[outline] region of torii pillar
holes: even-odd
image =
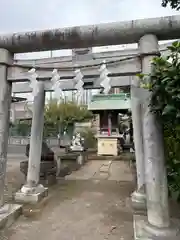
[[[44,197],[47,196],[48,190],[48,189],[43,186],[44,185],[39,184],[40,166],[41,161],[42,141],[43,137],[44,117],[45,92],[44,89],[44,82],[40,81],[38,83],[38,94],[34,97],[33,110],[33,114],[31,130],[30,144],[30,148],[28,166],[27,180],[25,185],[21,188],[21,190],[16,193],[15,198],[17,202],[20,202],[35,203],[39,201]]]
[[[20,205],[14,204],[5,204],[4,194],[5,186],[5,181],[7,165],[7,157],[8,141],[9,133],[10,115],[11,95],[12,83],[8,81],[7,80],[8,66],[12,64],[13,62],[13,57],[12,55],[8,50],[4,49],[0,49],[0,227],[4,227],[8,226],[14,222],[17,217],[21,214],[22,207]]]
[[[143,135],[143,131],[142,122],[143,124],[142,117],[143,117],[142,112],[142,104],[139,99],[133,97],[134,93],[135,90],[133,86],[131,86],[131,106],[132,114],[133,130],[133,134],[135,150],[136,165],[137,175],[137,187],[136,191],[133,192],[131,197],[132,201],[133,208],[137,209],[138,210],[142,210],[146,209],[146,204],[145,183],[145,173],[144,154]],[[134,80],[133,84],[135,87],[139,87],[139,82],[135,77]]]
[[[142,104],[144,105],[143,114],[144,112],[143,121],[143,139],[144,149],[145,171],[146,192],[147,210],[147,217],[135,215],[134,216],[135,239],[162,240],[170,239],[175,240],[180,239],[180,232],[178,228],[174,222],[170,219],[169,212],[168,197],[167,176],[165,162],[164,146],[163,135],[162,127],[157,118],[155,114],[151,112],[149,105],[149,100]],[[142,36],[139,42],[139,47],[140,51],[143,55],[142,60],[142,73],[147,74],[151,73],[151,64],[152,58],[159,52],[158,40],[156,36],[151,34]]]

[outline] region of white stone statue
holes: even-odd
[[[72,151],[83,151],[84,149],[81,143],[81,138],[80,133],[77,133],[73,136],[70,148]]]

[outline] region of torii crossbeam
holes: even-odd
[[[180,30],[180,15],[176,15],[174,16],[169,16],[165,17],[136,20],[101,24],[84,26],[77,26],[73,27],[63,28],[48,30],[34,31],[28,32],[16,33],[5,35],[0,35],[0,47],[8,50],[13,53],[34,52],[38,51],[55,50],[63,49],[82,48],[97,46],[114,45],[132,43],[138,42],[141,37],[146,34],[153,34],[157,36],[158,40],[178,39]]]

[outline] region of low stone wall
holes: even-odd
[[[26,145],[29,143],[30,139],[31,138],[25,137],[9,137],[8,142],[8,154],[25,154],[26,150]],[[47,140],[46,138],[47,144],[51,147],[57,147],[58,145],[58,139],[56,138],[48,138]]]
[[[47,138],[46,141],[49,146],[58,146],[59,144],[59,142],[57,138]]]
[[[30,139],[29,137],[20,137],[12,136],[14,137],[9,137],[8,142],[9,145],[27,145],[29,143]],[[58,144],[58,139],[56,138],[47,138],[46,141],[49,146],[57,146]]]
[[[8,142],[9,145],[27,145],[29,142],[29,138],[27,137],[9,137]]]

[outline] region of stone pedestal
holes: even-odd
[[[35,204],[42,200],[45,196],[46,198],[48,194],[48,188],[45,188],[43,185],[39,184],[39,185],[33,188],[25,185],[22,187],[20,191],[16,192],[15,197],[16,202],[22,203],[26,203]]]
[[[145,185],[142,186],[142,187],[137,190],[133,192],[131,196],[132,206],[134,210],[140,211],[143,210],[141,211],[147,210],[146,201],[145,189]]]
[[[173,219],[171,223],[171,227],[169,228],[159,228],[148,225],[147,224],[148,218],[147,220],[147,215],[139,214],[134,214],[133,217],[134,238],[136,240],[179,240],[180,238],[180,233],[178,228],[177,227],[179,223],[179,220],[177,219]]]

